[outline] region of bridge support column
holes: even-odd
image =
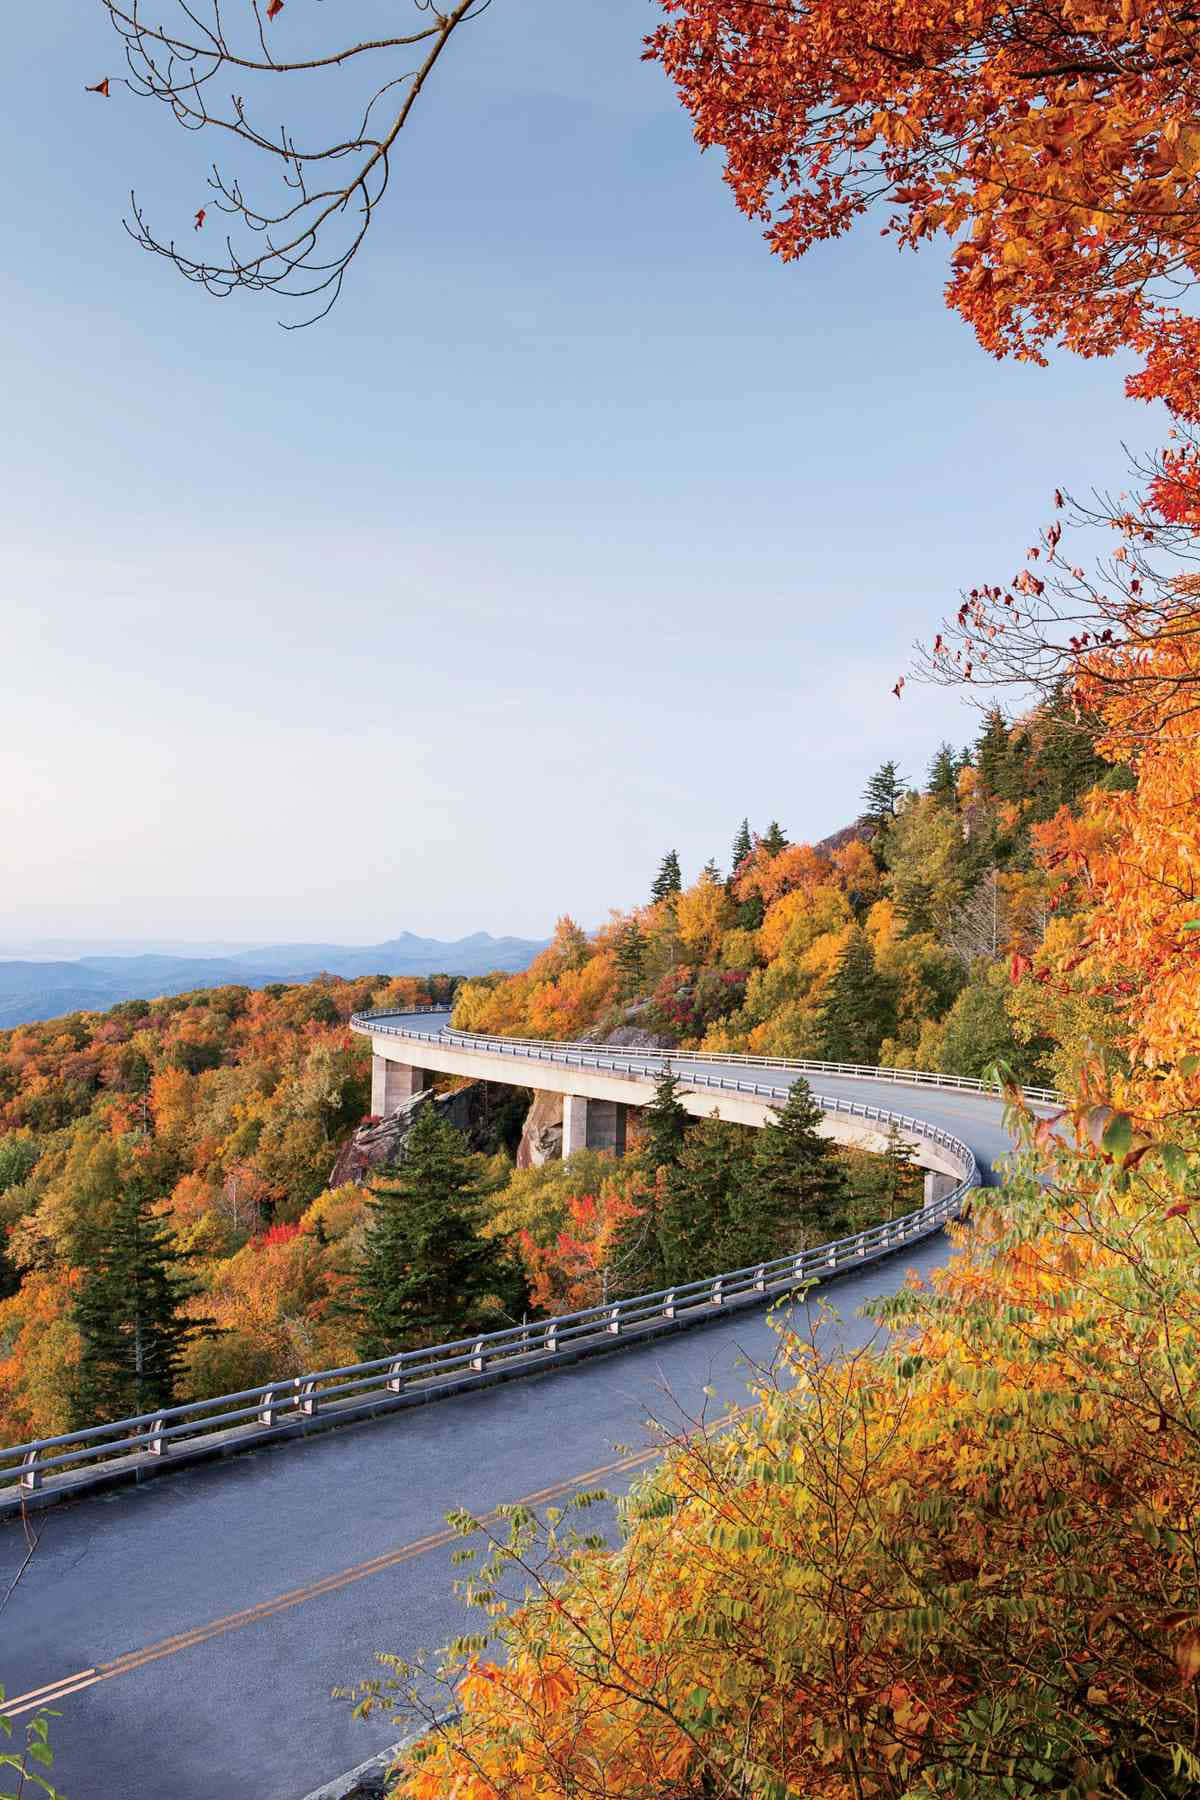
[[[379,1117],[387,1117],[402,1102],[431,1087],[433,1078],[430,1070],[393,1061],[375,1054],[372,1062],[371,1113]]]
[[[622,1103],[568,1094],[564,1096],[562,1154],[565,1159],[577,1149],[588,1148],[608,1151],[615,1156],[623,1156],[626,1146],[628,1105]]]
[[[957,1184],[957,1179],[953,1176],[939,1171],[929,1170],[924,1173],[924,1205],[929,1206],[944,1198]]]

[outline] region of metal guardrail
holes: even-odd
[[[968,1145],[937,1127],[884,1109],[814,1096],[823,1107],[889,1123],[939,1143],[958,1161],[963,1178],[943,1198],[903,1216],[851,1236],[747,1267],[556,1317],[360,1363],[265,1383],[261,1386],[0,1449],[0,1507],[41,1490],[49,1476],[78,1492],[92,1470],[101,1481],[116,1459],[124,1459],[126,1472],[157,1465],[176,1447],[195,1447],[224,1433],[223,1450],[249,1448],[285,1423],[336,1422],[339,1411],[350,1418],[366,1396],[379,1396],[377,1410],[498,1378],[528,1372],[664,1324],[699,1323],[723,1307],[783,1293],[872,1261],[932,1235],[959,1213],[964,1196],[979,1181],[976,1159]],[[789,1089],[755,1084],[755,1091],[784,1101]]]
[[[697,1062],[780,1069],[801,1074],[822,1074],[992,1094],[1000,1092],[998,1085],[973,1078],[876,1066],[758,1056],[744,1053],[679,1050],[642,1051],[635,1057],[618,1057],[601,1045],[580,1041],[552,1041],[466,1032],[451,1027],[435,1032],[387,1022],[431,1013],[450,1016],[446,1007],[352,1014],[350,1028],[365,1035],[393,1035],[420,1041],[436,1041],[491,1053],[639,1075],[659,1074],[667,1065],[687,1065]],[[689,1070],[685,1079],[744,1092],[772,1091],[754,1084],[708,1079]],[[1022,1093],[1036,1102],[1059,1103],[1062,1097],[1054,1089],[1023,1085]]]

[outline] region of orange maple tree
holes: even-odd
[[[1178,304],[1200,269],[1200,19],[1187,0],[933,0],[919,8],[872,0],[850,9],[837,0],[660,0],[669,19],[652,35],[647,52],[672,76],[702,147],[720,147],[738,206],[766,223],[769,244],[785,260],[843,232],[880,201],[891,205],[887,229],[909,247],[942,234],[954,242],[947,296],[990,352],[1041,362],[1055,341],[1089,357],[1133,348],[1144,360],[1127,385],[1132,395],[1163,398],[1181,417],[1200,417],[1200,323]]]

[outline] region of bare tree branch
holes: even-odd
[[[1132,460],[1132,473],[1140,491],[1117,496],[1096,492],[1089,503],[1056,493],[1056,521],[1044,529],[1027,554],[1027,563],[1006,587],[986,583],[963,594],[957,613],[945,619],[932,644],[915,644],[914,677],[939,685],[964,687],[980,693],[980,704],[993,705],[995,688],[1013,689],[1015,707],[1070,695],[1089,731],[1109,695],[1132,696],[1135,703],[1122,728],[1131,741],[1159,729],[1165,720],[1200,715],[1200,682],[1182,656],[1176,675],[1164,674],[1161,657],[1151,662],[1144,653],[1165,636],[1193,639],[1200,631],[1200,431],[1178,427],[1172,445],[1150,457]],[[1117,546],[1097,559],[1069,554],[1065,530],[1103,532]]]
[[[170,15],[149,20],[141,0],[99,0],[121,41],[128,72],[121,83],[131,94],[163,103],[181,129],[234,138],[276,169],[283,187],[273,200],[253,199],[241,176],[214,160],[206,180],[213,198],[194,212],[194,230],[203,230],[210,210],[229,219],[222,246],[211,260],[153,229],[134,190],[125,229],[142,248],[168,259],[183,276],[222,298],[237,290],[268,291],[288,299],[319,301],[315,309],[286,328],[311,323],[329,313],[389,183],[391,151],[454,32],[489,9],[492,0],[408,0],[413,29],[385,37],[338,42],[303,57],[284,58],[271,47],[283,33],[282,6],[245,0],[236,23],[228,23],[229,0],[160,0]],[[351,123],[344,134],[303,144],[287,125],[258,124],[280,78],[288,78],[294,88],[324,71],[373,71],[355,91]],[[225,89],[227,78],[249,86],[249,94]]]

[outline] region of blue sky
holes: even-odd
[[[10,874],[0,893],[0,940],[50,935],[372,940],[398,932],[546,931],[562,909],[589,923],[643,896],[663,850],[677,845],[687,873],[726,850],[742,814],[815,838],[852,819],[866,775],[887,755],[918,777],[939,739],[973,737],[976,717],[953,696],[909,688],[900,705],[888,694],[913,642],[967,584],[1012,574],[1057,485],[1120,485],[1127,445],[1152,444],[1161,422],[1122,398],[1120,368],[1060,358],[1048,372],[989,360],[941,302],[945,255],[902,256],[870,226],[785,268],[733,207],[714,156],[699,156],[670,87],[638,54],[656,12],[645,0],[497,0],[427,93],[366,246],[331,319],[307,332],[281,332],[270,296],[212,301],[132,246],[119,223],[132,184],[161,225],[185,232],[212,152],[146,103],[81,92],[119,62],[98,0],[78,0],[14,19],[4,165],[14,170],[0,278],[7,328],[0,356],[8,428],[0,442],[7,682],[0,783]],[[312,0],[289,0],[292,42],[308,36]],[[369,4],[338,9],[349,20],[395,10]]]

